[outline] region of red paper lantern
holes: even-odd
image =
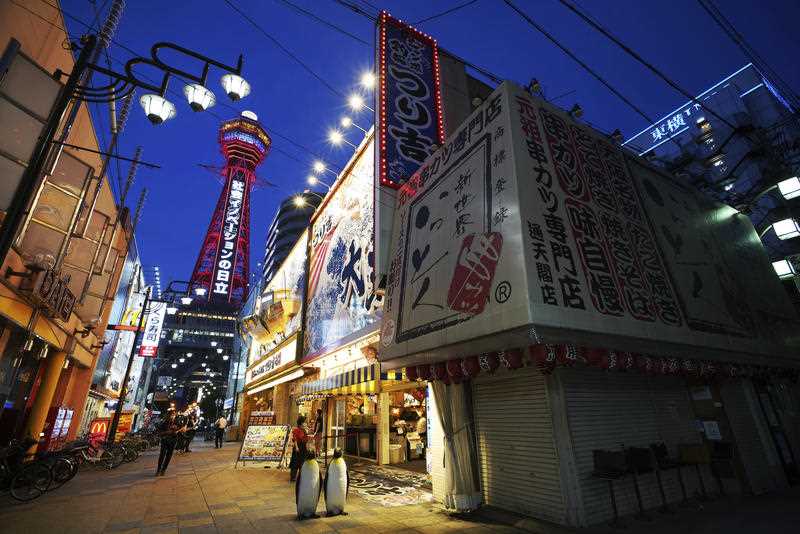
[[[532,345],[528,348],[531,359],[533,360],[534,364],[542,373],[547,374],[551,372],[555,368],[557,356],[552,345],[542,344],[538,344],[536,345]]]
[[[575,346],[566,344],[563,345],[558,345],[555,347],[556,357],[556,361],[558,365],[567,366],[571,367],[578,361],[578,351]]]
[[[461,365],[462,373],[465,379],[472,379],[480,373],[481,367],[479,361],[478,356],[469,356],[461,360]]]
[[[739,377],[740,373],[740,367],[734,364],[724,364],[721,369],[721,377],[728,379],[733,379]]]
[[[599,365],[600,368],[606,370],[617,370],[619,367],[619,355],[616,351],[610,350],[600,359]]]
[[[654,373],[656,366],[654,360],[651,356],[645,355],[638,355],[636,362],[638,370],[646,374],[650,375]]]
[[[478,362],[481,370],[492,373],[497,369],[500,363],[496,353],[484,353],[478,356]]]
[[[418,379],[417,370],[416,366],[405,367],[405,372],[407,380],[411,381],[415,381]]]
[[[446,362],[447,373],[453,383],[458,384],[462,381],[463,375],[461,369],[461,364],[460,359],[453,359]]]
[[[584,348],[582,352],[583,352],[583,357],[587,364],[591,366],[600,366],[601,362],[606,360],[608,356],[608,350],[603,348]]]
[[[672,375],[677,374],[680,368],[680,361],[676,358],[665,358],[660,363],[660,373],[664,375]]]
[[[431,366],[427,364],[423,364],[425,365],[420,365],[416,366],[416,372],[418,379],[425,381],[431,380],[433,375],[431,373]]]
[[[417,401],[421,402],[424,400],[425,396],[425,390],[423,389],[416,389],[412,391],[412,395]]]
[[[440,363],[431,364],[431,376],[436,380],[444,381],[448,376],[446,365],[444,362],[438,362]],[[449,379],[447,382],[449,383]]]
[[[709,361],[702,361],[699,365],[699,373],[700,377],[707,379],[713,378],[718,372],[719,368],[716,363]]]
[[[498,358],[505,367],[509,369],[517,369],[523,367],[523,355],[521,350],[517,349],[510,349],[512,350],[498,352]]]
[[[632,370],[636,367],[635,357],[632,353],[628,352],[619,352],[619,371],[627,371]]]
[[[693,359],[684,359],[681,363],[680,373],[686,376],[695,375],[699,373],[699,367],[697,361]]]

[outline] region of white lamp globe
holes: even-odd
[[[195,111],[203,111],[211,107],[215,104],[215,97],[214,93],[201,84],[189,84],[184,87],[184,93],[191,108]]]
[[[243,78],[235,74],[226,74],[221,79],[221,83],[223,88],[232,101],[236,101],[249,95],[251,88],[249,83]]]
[[[146,94],[141,97],[139,101],[148,119],[152,124],[156,125],[170,119],[176,115],[176,110],[173,104],[161,96],[154,94]]]

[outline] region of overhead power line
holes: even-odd
[[[797,94],[785,80],[769,64],[745,39],[732,23],[711,0],[698,0],[698,3],[722,30],[737,46],[751,62],[755,64],[759,70],[768,75],[770,79],[778,85],[787,98],[788,97],[795,108],[800,107],[800,99]]]
[[[680,86],[630,47],[625,44],[608,30],[595,21],[576,6],[566,0],[558,0],[562,5],[575,14],[590,26],[610,40],[641,64],[666,83],[672,88],[680,93],[692,102],[702,105],[696,97]],[[727,126],[732,130],[736,130],[736,126],[731,123],[726,119],[722,117],[712,109],[706,108],[707,111]],[[505,0],[507,4],[510,4],[510,0]]]
[[[503,1],[524,20],[555,45],[564,53],[579,65],[623,102],[651,124],[655,122],[647,114],[621,93],[605,79],[579,58],[568,48],[557,40],[555,37],[518,7],[510,0]]]
[[[268,32],[259,24],[248,15],[237,7],[231,0],[224,0],[227,5],[235,11],[277,47],[310,74],[335,95],[343,99],[346,96],[330,84],[330,83],[317,73],[307,64],[292,52],[277,39]]]
[[[369,46],[373,44],[369,42],[341,27],[336,25],[325,19],[316,15],[310,11],[295,4],[288,0],[276,0],[301,14],[306,16],[360,43]]]
[[[499,84],[503,82],[503,79],[499,76],[491,72],[487,69],[474,64],[450,51],[439,46],[439,52],[445,54],[471,68],[493,82]],[[370,14],[360,7],[347,0],[333,0],[334,2],[375,23],[376,23],[378,19],[377,15]]]
[[[455,12],[472,5],[478,2],[480,0],[471,0],[446,10],[434,15],[424,18],[412,24],[419,25],[429,21],[437,19]]]

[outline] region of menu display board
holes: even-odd
[[[240,451],[239,461],[250,461],[275,462],[280,463],[283,459],[290,429],[289,425],[274,425],[274,412],[253,412],[249,419],[247,428]]]

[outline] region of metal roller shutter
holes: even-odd
[[[609,520],[612,516],[607,482],[593,478],[593,449],[620,450],[622,446],[648,447],[651,443],[664,441],[672,455],[676,455],[678,443],[697,443],[702,440],[696,428],[687,389],[680,377],[651,377],[638,373],[608,373],[593,369],[559,369],[560,377],[563,383],[568,422],[575,460],[575,468],[583,504],[582,524],[589,525]],[[614,483],[620,515],[636,512],[637,506],[632,477]],[[652,508],[662,505],[655,474],[646,474],[638,477],[644,508]],[[662,477],[664,488],[668,501],[678,501],[682,496],[675,472],[665,472]],[[687,492],[691,495],[699,486],[695,472],[683,469]],[[712,481],[710,473],[706,470],[703,476],[707,487]]]
[[[564,522],[564,504],[561,492],[558,457],[553,440],[553,427],[544,376],[532,367],[509,372],[500,371],[492,376],[481,376],[473,382],[473,398],[482,490],[485,504],[556,522]]]
[[[720,391],[726,414],[736,441],[736,446],[746,473],[752,492],[758,494],[774,490],[785,485],[785,481],[777,480],[776,474],[778,463],[777,454],[772,443],[766,443],[759,434],[758,424],[764,425],[763,421],[756,421],[755,417],[763,417],[760,411],[756,411],[748,400],[747,388],[752,388],[752,384],[744,380],[724,384]]]

